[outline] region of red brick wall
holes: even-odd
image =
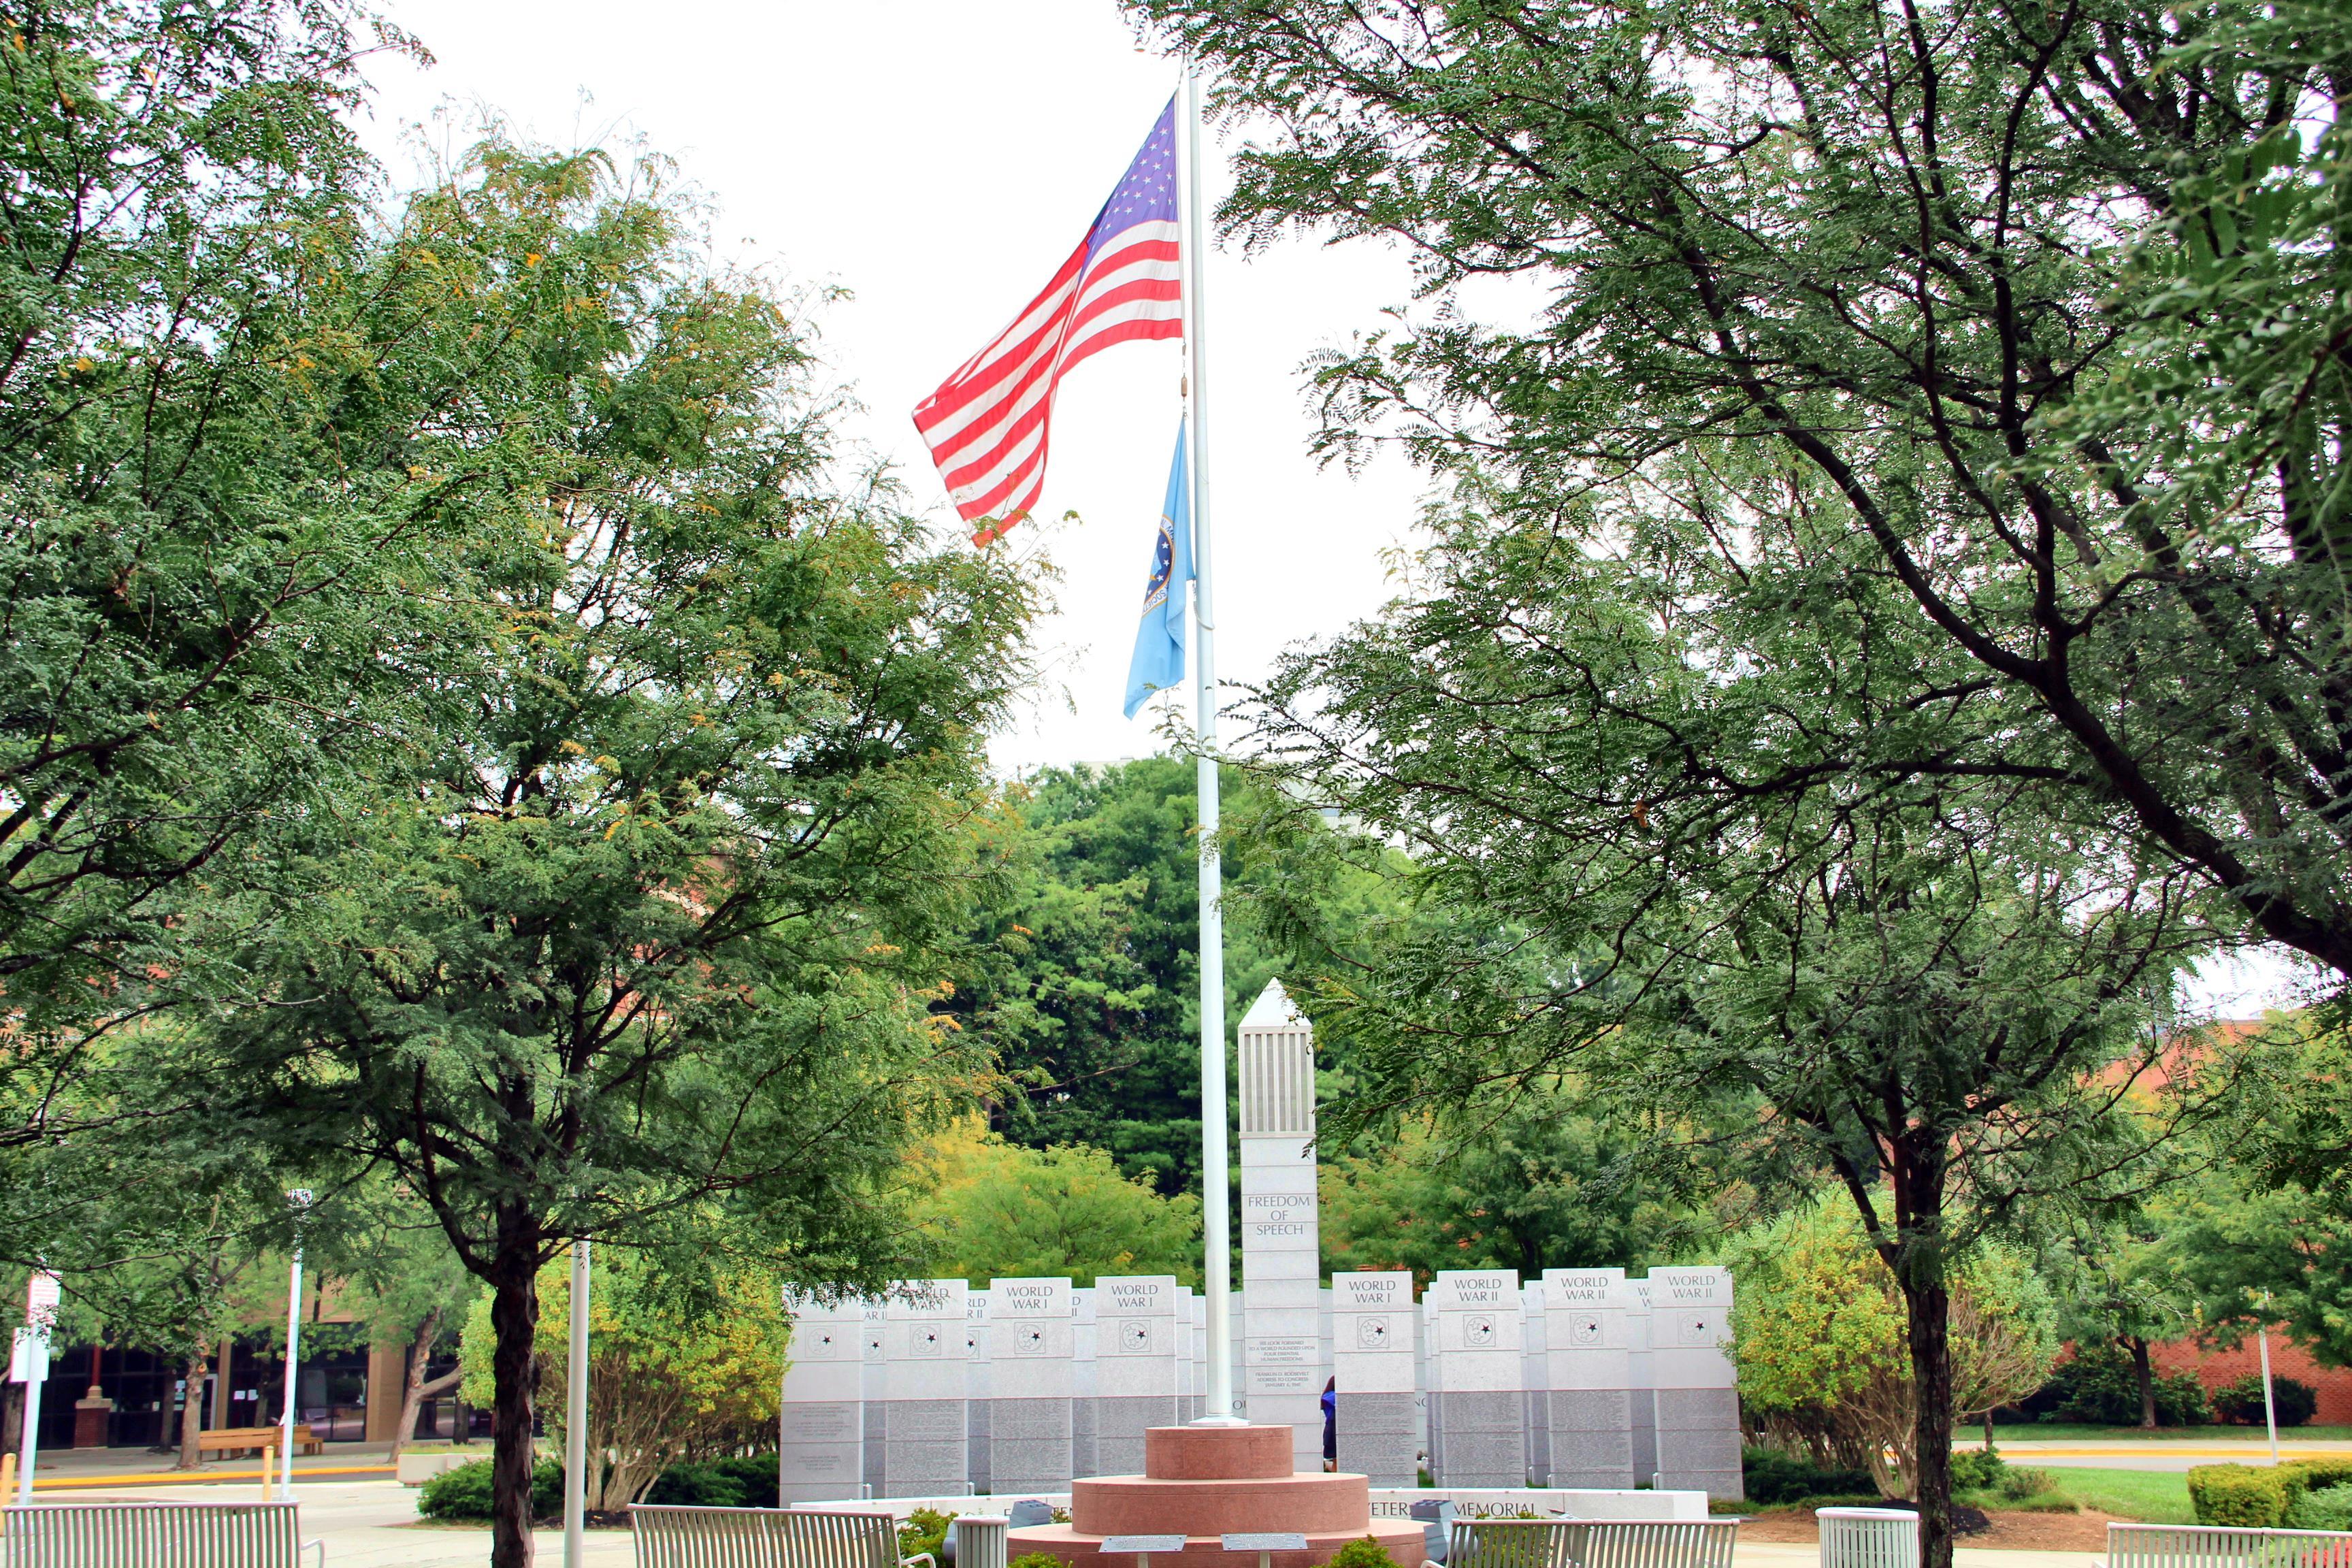
[[[2273,1377],[2291,1377],[2313,1387],[2317,1393],[2316,1424],[2352,1425],[2352,1369],[2320,1367],[2304,1348],[2275,1329],[2270,1338],[2271,1364]],[[2251,1336],[2235,1349],[2206,1348],[2186,1340],[2151,1347],[2151,1361],[2161,1376],[2190,1369],[2209,1390],[2226,1385],[2249,1373],[2260,1373],[2260,1351],[2254,1339]]]

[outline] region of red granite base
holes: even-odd
[[[1425,1562],[1426,1535],[1419,1521],[1381,1520],[1348,1531],[1305,1531],[1309,1550],[1271,1553],[1271,1568],[1321,1568],[1345,1543],[1371,1535],[1402,1568],[1420,1568]],[[1055,1524],[1012,1530],[1008,1536],[1008,1552],[1013,1559],[1029,1552],[1048,1552],[1071,1568],[1137,1568],[1133,1553],[1108,1555],[1098,1550],[1104,1536],[1080,1533],[1073,1525]],[[1220,1533],[1189,1537],[1183,1553],[1151,1555],[1151,1568],[1258,1568],[1255,1555],[1223,1552]]]
[[[1372,1537],[1402,1568],[1420,1568],[1425,1560],[1425,1534],[1420,1522],[1371,1520],[1366,1476],[1292,1471],[1289,1426],[1156,1427],[1146,1433],[1146,1475],[1085,1478],[1072,1482],[1071,1522],[1015,1529],[1007,1537],[1011,1555],[1046,1552],[1071,1568],[1136,1568],[1131,1553],[1104,1554],[1101,1542],[1120,1535],[1183,1535],[1187,1543],[1182,1552],[1153,1553],[1154,1568],[1258,1568],[1255,1557],[1226,1553],[1220,1537],[1230,1532],[1289,1532],[1305,1536],[1307,1550],[1272,1553],[1269,1568],[1318,1568],[1349,1542]]]

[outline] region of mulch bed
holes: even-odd
[[[2100,1552],[2105,1550],[2105,1529],[2112,1516],[2088,1510],[2073,1514],[1995,1510],[1987,1512],[1988,1529],[1958,1537],[1959,1545],[2006,1550]],[[1778,1543],[1817,1543],[1820,1534],[1811,1509],[1794,1509],[1746,1517],[1739,1530],[1742,1539]]]

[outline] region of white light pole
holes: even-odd
[[[314,1197],[310,1189],[292,1189],[287,1194],[293,1212],[293,1239],[290,1268],[288,1334],[284,1373],[285,1381],[279,1457],[280,1471],[277,1500],[293,1502],[291,1479],[299,1377],[299,1338],[302,1267],[302,1224]]]
[[[37,1429],[41,1388],[47,1376],[51,1334],[61,1293],[60,1277],[47,1270],[35,1270],[28,1288],[26,1325],[16,1331],[11,1377],[26,1384],[16,1503],[21,1506],[30,1505],[37,1445]]]
[[[2258,1327],[2258,1340],[2270,1457],[2274,1468],[2279,1462],[2278,1442],[2267,1332],[2267,1320],[2271,1300],[2270,1292],[2266,1289],[2263,1293],[2263,1321]]]
[[[573,1239],[570,1291],[570,1323],[564,1477],[564,1568],[584,1568],[584,1486],[586,1442],[590,1295],[590,1243],[584,1236]]]

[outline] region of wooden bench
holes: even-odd
[[[909,1568],[917,1563],[938,1568],[931,1553],[900,1556],[896,1517],[887,1511],[738,1509],[635,1504],[629,1509],[638,1568]]]
[[[276,1451],[282,1433],[280,1426],[217,1428],[199,1433],[199,1454],[220,1453],[224,1455]],[[316,1437],[309,1425],[297,1423],[293,1434],[297,1452],[307,1455],[323,1453],[323,1443]]]
[[[296,1504],[145,1502],[9,1506],[0,1515],[0,1562],[7,1568],[299,1568],[302,1557],[315,1549],[319,1568],[325,1568],[324,1542],[299,1541]]]
[[[2107,1528],[2107,1568],[2352,1568],[2352,1533],[2229,1526],[2153,1525],[2110,1523]]]
[[[1465,1520],[1454,1519],[1447,1544],[1446,1568],[1731,1568],[1738,1527],[1736,1521],[1591,1521],[1566,1519],[1518,1520]]]

